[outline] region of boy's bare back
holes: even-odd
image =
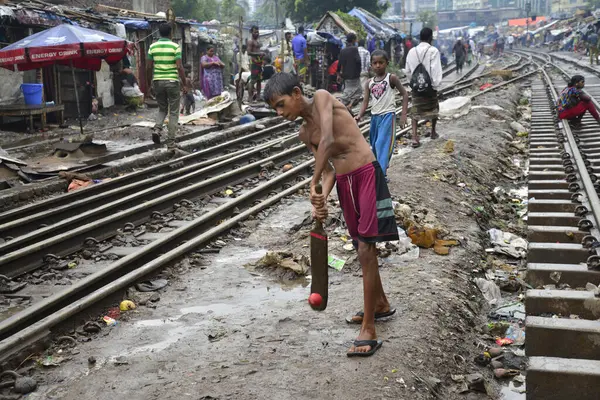
[[[322,135],[330,131],[334,139],[331,147],[330,159],[334,166],[336,174],[346,174],[374,161],[375,158],[366,140],[357,125],[355,120],[344,105],[325,90],[318,90],[314,95],[311,106],[311,112],[312,118],[306,118],[304,123],[299,132],[300,138],[315,154],[322,139]]]

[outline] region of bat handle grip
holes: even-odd
[[[321,230],[323,229],[322,224],[322,222],[318,220],[315,220],[315,228],[319,230]],[[322,186],[320,183],[315,186],[315,190],[317,194],[322,194]]]

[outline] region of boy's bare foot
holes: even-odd
[[[431,139],[434,140],[439,138],[439,135],[436,133],[438,132],[432,131],[431,135]]]
[[[382,320],[385,321],[396,313],[396,309],[392,309],[388,306],[384,308],[376,308],[375,315],[375,320],[378,321]],[[362,324],[364,315],[364,311],[359,311],[354,315],[346,318],[346,322],[350,324]]]
[[[377,341],[377,337],[374,325],[372,326],[361,326],[361,331],[358,337],[354,342],[354,343],[348,351],[346,355],[350,357],[355,356],[369,356],[374,354],[382,345],[382,341],[378,340]]]

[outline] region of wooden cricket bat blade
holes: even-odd
[[[315,220],[313,228],[310,233],[311,268],[312,277],[311,288],[311,293],[317,293],[322,296],[322,301],[320,305],[316,306],[310,305],[315,310],[322,311],[326,309],[328,296],[328,241],[327,234],[320,221]],[[320,185],[316,186],[317,193],[321,193],[322,190]]]

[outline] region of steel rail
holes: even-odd
[[[216,209],[150,243],[134,253],[120,259],[103,269],[77,282],[72,286],[0,322],[0,361],[6,360],[27,345],[48,333],[50,329],[118,290],[125,288],[155,270],[177,260],[193,250],[206,244],[243,220],[272,205],[281,199],[292,194],[309,184],[310,177],[276,195],[240,213],[239,210],[253,203],[259,197],[311,170],[315,160],[311,159],[250,191],[220,206]],[[409,127],[396,132],[397,137],[410,131]],[[218,224],[216,223],[232,215],[236,216]],[[365,135],[369,128],[365,126],[360,130]]]

